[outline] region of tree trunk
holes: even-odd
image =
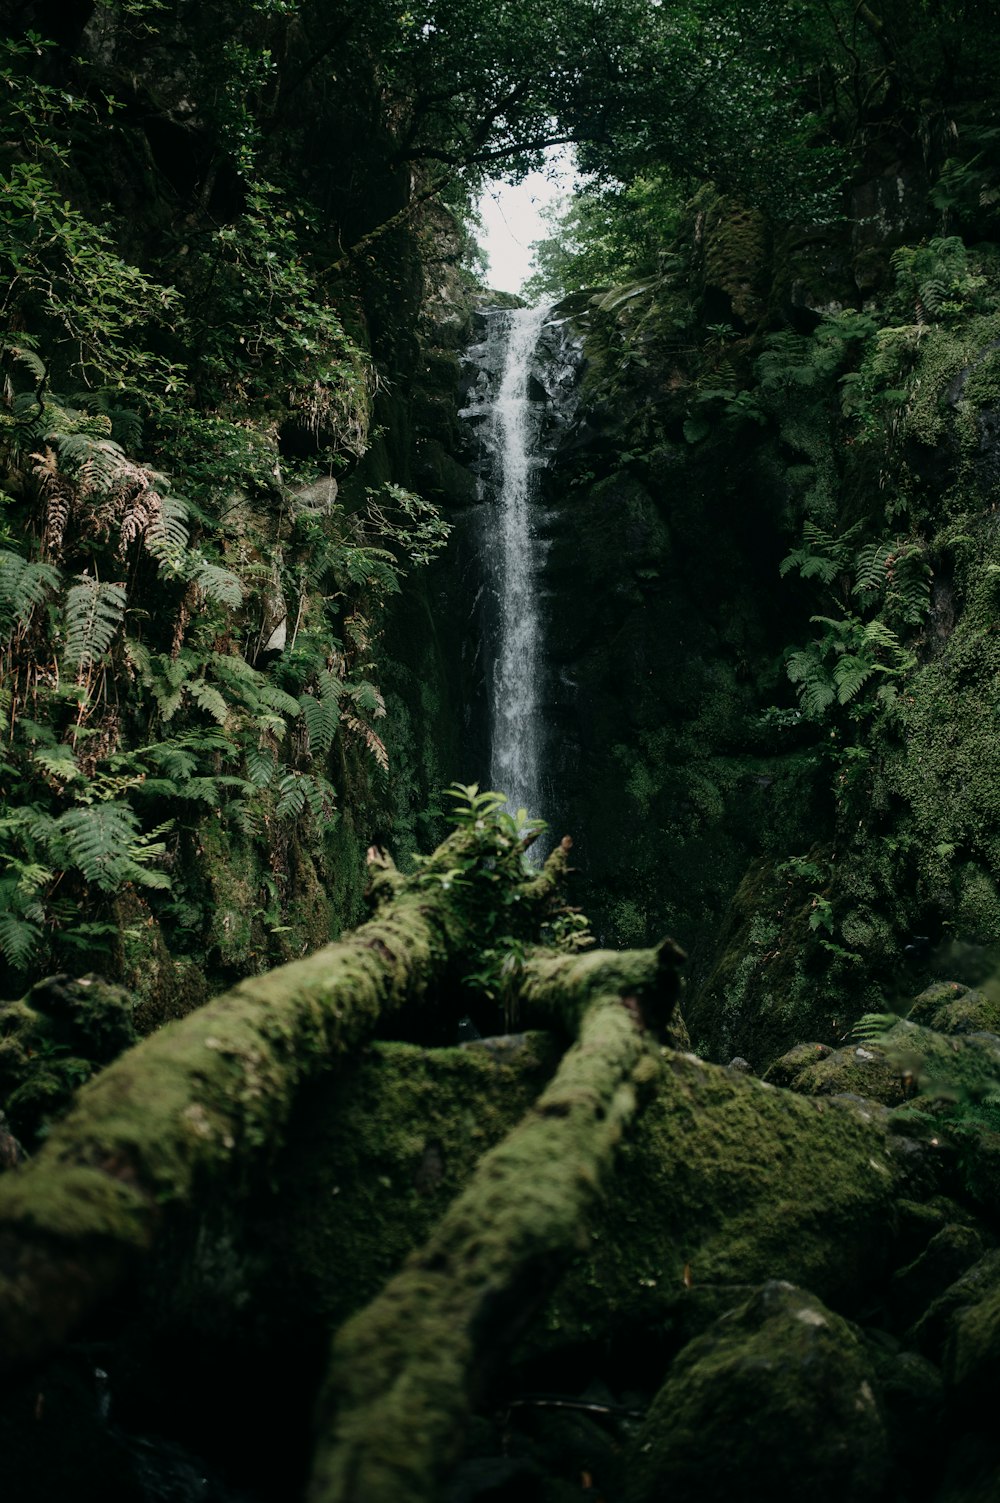
[[[520,987],[527,1022],[557,1020],[580,1031],[552,1081],[522,1123],[488,1154],[429,1239],[371,1305],[347,1322],[335,1339],[331,1370],[321,1411],[325,1416],[309,1497],[310,1503],[415,1503],[435,1497],[437,1481],[454,1458],[484,1368],[503,1354],[578,1246],[623,1132],[637,1114],[641,1083],[656,1079],[659,1059],[643,1023],[644,1012],[668,1018],[679,989],[676,966],[681,953],[668,941],[656,951],[541,957],[527,964]]]
[[[305,958],[243,982],[186,1018],[168,1025],[119,1058],[82,1089],[70,1114],[55,1127],[34,1160],[0,1180],[0,1374],[37,1359],[59,1344],[94,1306],[112,1293],[175,1210],[211,1193],[213,1184],[238,1182],[249,1166],[276,1153],[299,1087],[370,1036],[381,1018],[408,1001],[421,1000],[468,957],[474,931],[496,907],[502,885],[519,894],[515,911],[524,929],[537,924],[566,867],[568,843],[556,848],[540,875],[522,876],[519,846],[491,829],[461,829],[411,878],[402,878],[378,852],[369,853],[377,915],[353,934]]]

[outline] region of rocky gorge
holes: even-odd
[[[992,7],[830,7],[818,32],[802,6],[739,6],[738,46],[719,7],[690,8],[691,34],[718,64],[693,92],[647,95],[698,75],[699,54],[647,4],[492,8],[489,38],[466,9],[255,4],[241,17],[174,4],[25,4],[5,45],[0,565],[4,709],[0,1044],[0,1435],[12,1499],[398,1500],[816,1498],[973,1503],[998,1496],[1000,1462],[990,1402],[998,1348],[997,1094],[1000,1075],[996,464],[1000,289],[990,71],[1000,36]],[[466,182],[504,150],[516,169],[556,110],[590,171],[620,207],[589,238],[531,310],[480,285],[465,228]]]

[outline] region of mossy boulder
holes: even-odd
[[[1000,1376],[1000,1287],[993,1286],[977,1303],[956,1308],[952,1316],[944,1357],[945,1379],[966,1422],[979,1422],[992,1427],[995,1423],[995,1397]]]
[[[631,1451],[627,1503],[729,1503],[733,1497],[758,1497],[797,1503],[804,1497],[836,1503],[848,1498],[854,1503],[881,1498],[889,1462],[886,1429],[871,1358],[857,1332],[812,1295],[785,1282],[770,1281],[687,1346],[675,1360]]]
[[[984,1250],[984,1237],[974,1225],[949,1223],[936,1232],[914,1260],[894,1273],[889,1287],[889,1304],[898,1325],[904,1328],[917,1320],[933,1301],[944,1293],[957,1278],[980,1259]]]
[[[939,1368],[927,1358],[913,1351],[902,1349],[879,1333],[881,1339],[868,1342],[892,1453],[894,1477],[903,1483],[899,1490],[904,1498],[927,1496],[928,1478],[937,1475],[946,1443],[947,1422],[943,1379]]]
[[[575,1341],[623,1343],[655,1330],[667,1341],[698,1332],[733,1303],[734,1292],[775,1277],[812,1287],[822,1299],[855,1309],[892,1267],[898,1202],[906,1196],[923,1199],[936,1190],[937,1149],[914,1146],[890,1130],[890,1113],[848,1098],[817,1099],[787,1092],[686,1054],[665,1053],[666,1080],[644,1109],[641,1132],[621,1147],[602,1217],[584,1254],[558,1287],[525,1347],[536,1354]]]
[[[986,1032],[946,1035],[908,1020],[899,1020],[882,1039],[881,1047],[890,1063],[901,1073],[909,1094],[918,1093],[925,1097],[948,1101],[976,1100],[994,1090],[1000,1083],[1000,1036]]]
[[[994,1248],[987,1252],[962,1274],[926,1308],[907,1336],[908,1343],[935,1361],[942,1361],[957,1320],[969,1310],[992,1305],[1000,1294],[1000,1249]]]
[[[882,1049],[875,1045],[853,1045],[835,1050],[823,1045],[807,1044],[797,1046],[769,1067],[764,1076],[765,1081],[786,1087],[803,1095],[820,1096],[847,1094],[859,1096],[888,1105],[900,1105],[907,1097],[901,1074]]]
[[[1000,999],[992,997],[984,992],[956,982],[943,981],[926,988],[915,1000],[907,1016],[909,1021],[945,1034],[961,1034],[987,1032],[1000,1034]]]
[[[136,1040],[132,997],[125,990],[93,975],[75,978],[60,974],[37,983],[23,1000],[0,1005],[0,1106],[7,1112],[14,1135],[29,1142],[46,1122],[58,1117],[69,1105],[76,1088],[102,1065],[107,1063]]]

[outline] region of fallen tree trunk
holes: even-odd
[[[541,874],[523,877],[518,844],[490,827],[461,830],[445,842],[414,878],[403,879],[378,855],[373,886],[379,914],[346,939],[260,977],[249,979],[177,1023],[170,1024],[122,1056],[82,1089],[74,1109],[53,1130],[34,1161],[0,1180],[0,1374],[39,1358],[63,1340],[89,1310],[116,1288],[139,1256],[151,1247],[164,1220],[224,1180],[229,1185],[278,1148],[298,1088],[370,1035],[382,1016],[423,995],[469,953],[473,933],[497,901],[498,882],[517,892],[519,920],[526,930],[552,895],[566,864],[568,844],[556,848]]]
[[[346,1323],[335,1339],[332,1366],[321,1410],[325,1417],[308,1497],[311,1503],[413,1503],[435,1497],[437,1481],[453,1460],[485,1365],[500,1356],[549,1290],[581,1238],[623,1132],[638,1111],[640,1085],[655,1078],[659,1067],[654,1037],[643,1027],[643,1011],[669,1018],[679,989],[676,967],[681,954],[669,941],[655,951],[540,957],[526,966],[520,985],[526,1013],[532,1023],[545,1014],[579,1024],[579,1039],[565,1056],[554,1078],[522,1123],[482,1159],[470,1183],[442,1218],[431,1237],[368,1307]]]

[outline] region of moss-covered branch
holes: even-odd
[[[493,826],[461,829],[412,878],[402,879],[382,860],[372,883],[380,906],[375,917],[349,937],[294,963],[242,983],[181,1021],[168,1026],[119,1058],[81,1091],[75,1108],[52,1132],[35,1160],[0,1183],[0,1372],[38,1357],[67,1334],[90,1307],[113,1290],[137,1255],[151,1246],[164,1219],[223,1181],[230,1185],[278,1146],[299,1087],[371,1034],[382,1016],[425,994],[467,956],[472,936],[505,890],[508,897],[537,881],[522,874],[519,850]],[[534,901],[516,905],[528,924],[538,912]]]
[[[522,1021],[533,1027],[557,1026],[575,1035],[583,1012],[597,993],[614,993],[629,1000],[639,1022],[656,1034],[670,1033],[669,1042],[686,1045],[686,1035],[676,1010],[681,991],[680,970],[686,956],[673,940],[668,938],[652,949],[617,952],[602,950],[571,954],[540,952],[526,962],[518,979],[517,1007]]]
[[[536,999],[574,992],[584,1002],[578,1040],[525,1120],[482,1160],[471,1182],[453,1204],[432,1235],[372,1304],[348,1322],[337,1336],[323,1408],[324,1423],[309,1497],[312,1503],[406,1503],[434,1497],[436,1483],[455,1456],[467,1414],[486,1364],[501,1354],[546,1293],[579,1240],[625,1127],[637,1113],[639,1083],[656,1075],[656,1055],[634,1007],[625,1004],[619,985],[632,989],[637,977],[609,983],[614,957],[596,956],[535,964],[532,981]],[[649,982],[658,952],[644,952],[633,968]],[[620,957],[626,973],[633,957]]]

